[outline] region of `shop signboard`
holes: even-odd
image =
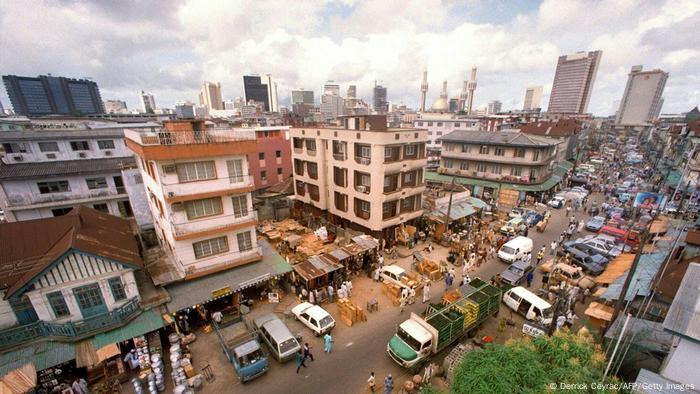
[[[634,202],[634,207],[638,207],[642,209],[658,209],[662,203],[664,196],[660,194],[656,193],[646,192],[639,192],[636,196]]]
[[[543,336],[547,333],[542,328],[537,326],[526,323],[524,323],[523,326],[522,331],[523,333],[532,337],[538,337]]]
[[[212,298],[216,298],[224,296],[230,293],[232,293],[232,290],[230,286],[226,286],[212,291]]]

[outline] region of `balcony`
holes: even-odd
[[[49,193],[45,194],[22,193],[20,194],[8,194],[7,202],[7,208],[11,210],[18,207],[29,207],[38,208],[54,206],[58,203],[69,202],[72,204],[78,204],[109,199],[114,199],[128,196],[124,187],[119,187],[115,189],[104,188],[106,189],[97,189],[78,192]]]
[[[239,252],[231,252],[213,256],[206,258],[197,260],[193,265],[186,266],[185,271],[185,280],[190,280],[217,272],[244,265],[262,259],[263,255],[261,246],[256,246],[250,250]],[[244,287],[245,282],[238,285]]]
[[[364,165],[368,165],[371,164],[371,159],[370,157],[356,156],[355,155],[355,159],[356,163]]]
[[[466,160],[473,162],[484,162],[508,164],[537,165],[543,165],[548,163],[556,156],[553,154],[549,156],[541,155],[538,160],[533,160],[532,157],[515,157],[511,154],[506,154],[501,156],[497,156],[493,154],[474,154],[455,151],[449,151],[443,150],[441,156],[444,158],[450,158]]]
[[[365,194],[370,194],[371,190],[371,188],[370,186],[362,185],[355,185],[354,187],[356,191]]]
[[[334,152],[333,154],[333,158],[337,161],[345,161],[347,158],[346,154],[341,152],[342,153],[338,153]]]
[[[256,135],[254,130],[229,129],[225,128],[217,128],[198,131],[170,131],[163,129],[151,129],[151,131],[127,129],[124,131],[125,137],[138,143],[143,146],[164,145],[178,145],[201,144],[256,140]]]
[[[369,220],[370,216],[370,213],[371,212],[358,210],[355,213],[357,217],[365,220]]]
[[[126,324],[142,312],[137,298],[133,298],[120,307],[109,312],[89,317],[79,321],[64,323],[56,323],[40,321],[25,325],[11,327],[0,331],[0,349],[4,350],[33,341],[54,339],[73,342]]]
[[[196,158],[252,154],[258,151],[258,145],[255,130],[229,129],[214,129],[195,131],[170,131],[154,128],[149,131],[143,130],[126,129],[124,133],[127,146],[142,159],[159,161],[170,160],[180,160]]]
[[[177,241],[201,237],[228,231],[233,231],[239,229],[256,225],[258,217],[256,211],[250,210],[246,216],[237,217],[233,214],[212,216],[204,218],[177,222],[172,223],[174,237]]]
[[[254,190],[254,178],[249,175],[240,175],[232,177],[224,177],[206,180],[187,182],[178,182],[176,176],[169,176],[167,180],[162,181],[164,195],[167,202],[172,203],[229,194],[244,193]]]

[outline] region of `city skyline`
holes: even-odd
[[[242,7],[231,7],[224,3],[193,3],[188,1],[115,6],[108,3],[22,2],[7,1],[0,8],[0,44],[9,53],[23,54],[0,58],[1,73],[31,76],[51,74],[75,78],[89,77],[99,85],[104,100],[126,100],[128,108],[138,108],[138,90],[153,92],[160,106],[172,108],[178,100],[196,101],[203,80],[221,81],[225,100],[243,96],[242,75],[270,73],[278,85],[279,105],[290,105],[291,91],[303,85],[320,95],[323,83],[330,79],[341,85],[343,93],[348,85],[357,85],[357,96],[370,103],[375,79],[388,89],[390,102],[418,108],[422,71],[428,70],[428,104],[438,98],[441,81],[449,80],[449,98],[458,97],[461,85],[473,64],[479,66],[479,86],[474,107],[479,108],[494,100],[502,101],[504,110],[522,108],[522,91],[532,85],[544,85],[541,107],[547,107],[558,56],[580,51],[597,50],[604,51],[588,110],[596,115],[610,115],[613,102],[622,98],[629,68],[636,64],[669,71],[662,113],[687,111],[700,101],[700,52],[693,45],[694,27],[700,19],[700,4],[690,1],[686,4],[635,1],[596,3],[584,1],[552,2],[523,2],[513,6],[476,1],[465,3],[418,2],[402,7],[399,2],[364,3],[306,3],[300,6],[258,2]],[[245,15],[268,14],[266,29],[255,29]],[[570,20],[592,13],[597,16],[571,24]],[[381,21],[371,25],[356,23],[369,17]],[[7,108],[10,103],[3,89],[0,99]],[[29,25],[42,27],[29,31],[18,27]]]

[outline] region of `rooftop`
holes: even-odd
[[[568,137],[578,133],[581,131],[581,126],[579,122],[573,119],[561,119],[555,122],[553,121],[543,121],[531,122],[521,126],[520,131],[527,134],[551,137]]]
[[[7,180],[28,179],[46,177],[54,177],[67,175],[88,174],[93,174],[109,172],[119,172],[122,168],[135,166],[135,159],[132,157],[114,157],[116,158],[93,159],[61,161],[9,164],[11,165],[0,163],[0,180]]]
[[[103,138],[124,138],[123,128],[102,128],[98,129],[72,129],[44,131],[26,130],[25,131],[7,132],[0,133],[0,142],[24,141],[47,140],[51,140],[71,138],[102,139]]]
[[[0,224],[0,260],[0,288],[7,289],[6,298],[31,281],[47,267],[69,250],[74,249],[138,267],[142,266],[137,243],[128,220],[94,210],[82,205],[63,216],[9,223]]]
[[[688,267],[680,286],[663,324],[664,329],[689,339],[700,342],[700,285],[700,264],[696,263],[692,263]]]
[[[545,147],[559,145],[559,141],[549,138],[525,134],[518,131],[507,131],[493,132],[469,130],[456,130],[438,139],[444,142],[456,142],[473,143],[489,145],[515,146],[530,147]]]
[[[255,129],[212,128],[203,130],[182,130],[172,131],[162,128],[154,128],[148,129],[125,129],[124,133],[125,137],[143,146],[163,146],[200,144],[204,144],[226,142],[249,141],[256,141]]]

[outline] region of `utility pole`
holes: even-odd
[[[638,265],[643,250],[648,240],[649,236],[649,230],[647,226],[640,240],[634,259],[624,283],[621,292],[617,301],[616,301],[614,310],[612,315],[611,324],[614,323],[618,315],[624,304],[625,298],[633,277]],[[652,224],[655,217],[651,222]]]
[[[448,231],[451,211],[452,202],[453,198],[454,188],[456,177],[453,176],[451,183],[449,200],[447,209],[447,213],[445,217],[445,233]]]

